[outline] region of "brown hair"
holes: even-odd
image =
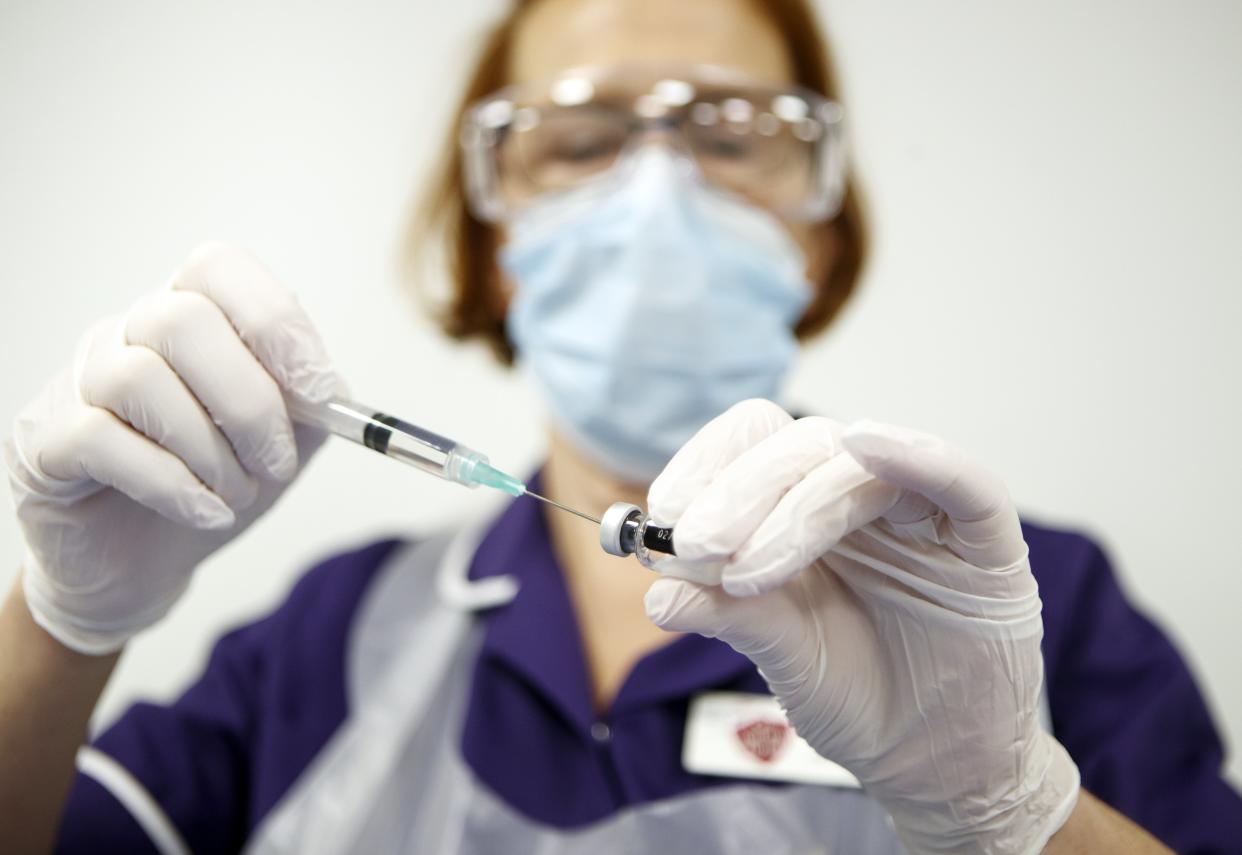
[[[466,205],[458,131],[468,106],[504,86],[515,29],[525,11],[539,0],[514,0],[512,7],[484,39],[479,57],[458,107],[437,175],[421,201],[407,236],[406,257],[411,271],[419,270],[425,249],[442,251],[452,288],[447,300],[432,311],[446,333],[456,339],[480,338],[487,341],[503,364],[512,364],[514,353],[504,329],[505,307],[495,255],[500,242],[495,227],[474,217]],[[831,242],[833,251],[824,279],[795,330],[801,339],[822,331],[837,314],[857,285],[866,253],[867,235],[855,177],[851,171],[847,181],[842,207],[836,217],[820,226],[820,239]],[[756,0],[758,6],[770,17],[789,50],[796,83],[832,99],[840,101],[824,38],[807,0]]]

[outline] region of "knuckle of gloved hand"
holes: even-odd
[[[49,444],[46,450],[52,457],[45,461],[47,466],[53,469],[61,469],[68,462],[65,458],[72,457],[87,461],[99,452],[102,439],[113,426],[114,416],[100,407],[86,405],[76,409],[65,423],[64,443]]]
[[[341,385],[334,371],[318,334],[301,308],[296,305],[276,316],[269,330],[254,346],[256,353],[264,353],[263,359],[271,368],[273,375],[282,389],[313,400],[323,399],[336,392]]]
[[[308,334],[302,313],[295,307],[282,302],[278,305],[270,306],[248,318],[245,327],[241,331],[243,337],[250,346],[271,359],[274,365],[282,365],[299,357],[297,342]]]
[[[652,519],[665,526],[671,526],[677,523],[680,513],[686,502],[674,498],[673,492],[676,488],[675,479],[667,478],[662,474],[651,485],[648,491],[648,512]]]
[[[834,453],[838,446],[843,429],[839,423],[832,419],[820,416],[806,416],[793,421],[783,432],[795,436],[800,444],[808,446],[813,446],[829,454]]]
[[[253,252],[239,245],[217,241],[209,241],[197,247],[174,277],[174,287],[188,286],[196,290],[212,290],[213,286],[244,284],[246,292],[254,307],[271,305],[281,307],[297,304],[293,290],[273,276]]]
[[[138,302],[130,312],[126,322],[127,339],[132,342],[137,341],[147,342],[157,347],[169,346],[173,343],[184,340],[200,331],[212,310],[212,305],[207,298],[195,292],[171,291],[155,294]]]
[[[742,401],[732,406],[727,412],[726,417],[732,421],[743,424],[758,423],[781,425],[793,419],[782,407],[770,400],[761,398],[750,398]]]
[[[229,414],[229,422],[225,430],[242,465],[254,475],[271,475],[283,479],[291,476],[298,457],[293,437],[289,431],[283,403],[276,394],[256,396],[244,404],[241,409]]]
[[[208,279],[221,270],[249,261],[250,253],[237,245],[217,240],[208,240],[197,245],[188,255],[186,261],[174,277],[175,281],[184,281],[196,279]]]
[[[154,386],[163,364],[159,356],[145,347],[126,346],[110,352],[90,362],[83,370],[81,384],[81,394],[86,403],[108,409],[120,416],[127,417],[131,407],[138,403]]]
[[[282,387],[288,388],[290,379],[308,358],[306,343],[315,336],[299,307],[280,300],[251,313],[239,327],[239,334],[252,353],[267,365]]]
[[[228,412],[219,416],[222,428],[231,436],[236,436],[236,442],[244,446],[238,451],[253,452],[261,448],[276,438],[288,439],[287,430],[284,424],[284,405],[273,389],[261,388],[244,395],[239,395],[236,400],[232,401]],[[265,388],[270,384],[264,383]]]

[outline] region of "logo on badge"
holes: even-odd
[[[789,725],[783,722],[766,719],[759,719],[737,726],[736,733],[738,740],[745,749],[763,763],[771,762],[785,743],[788,733],[791,729]]]

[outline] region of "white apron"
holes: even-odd
[[[539,823],[512,810],[476,778],[460,754],[461,730],[481,629],[472,612],[509,601],[517,591],[511,576],[469,582],[465,576],[484,524],[451,537],[436,538],[396,550],[375,578],[357,614],[347,661],[350,716],[252,835],[246,850],[254,855],[336,855],[340,853],[503,853],[513,855],[644,853],[841,853],[845,855],[899,855],[902,850],[884,810],[860,790],[804,785],[773,787],[741,782],[626,809],[585,828],[565,830]]]

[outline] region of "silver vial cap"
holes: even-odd
[[[635,549],[635,540],[632,534],[626,531],[626,525],[628,521],[642,519],[642,510],[638,505],[622,502],[618,502],[611,505],[602,516],[600,527],[600,542],[604,551],[615,556],[622,557],[633,553]]]

